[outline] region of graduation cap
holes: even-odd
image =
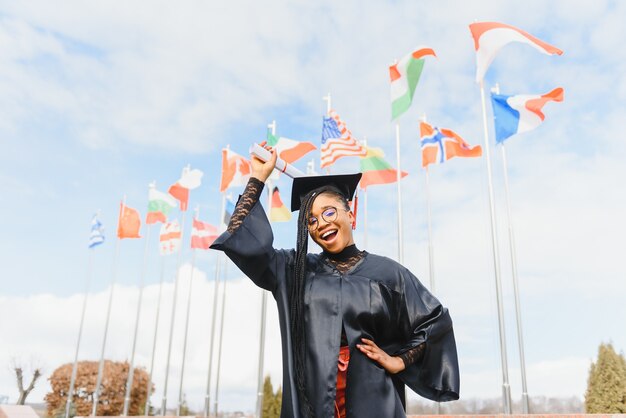
[[[296,211],[300,209],[303,198],[310,192],[318,188],[325,186],[333,186],[337,188],[346,200],[351,201],[355,193],[358,184],[362,176],[362,173],[356,173],[354,174],[328,175],[314,176],[304,176],[294,178],[291,196],[291,212]]]

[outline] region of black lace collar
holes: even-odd
[[[330,260],[337,262],[344,262],[353,257],[359,255],[360,251],[355,244],[346,247],[340,252],[335,254],[323,251],[324,256]]]

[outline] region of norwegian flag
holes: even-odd
[[[193,221],[191,237],[191,249],[201,249],[206,250],[210,248],[210,246],[217,237],[218,233],[217,227],[201,221],[194,219]]]
[[[346,156],[365,156],[367,153],[366,149],[354,138],[351,132],[347,129],[345,124],[334,110],[331,110],[328,117],[324,117],[322,131],[321,150],[321,168],[325,168],[333,164],[338,158]]]
[[[453,157],[478,157],[482,155],[482,149],[480,145],[471,146],[466,141],[453,131],[449,129],[439,128],[432,126],[422,121],[420,124],[421,142],[422,156],[422,167],[426,167],[430,164],[441,164]]]

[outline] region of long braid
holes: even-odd
[[[306,354],[306,336],[304,306],[304,299],[306,275],[306,261],[308,249],[308,220],[314,200],[319,194],[327,192],[338,195],[345,201],[338,189],[332,186],[324,186],[310,192],[303,198],[299,212],[294,273],[294,280],[291,284],[289,297],[290,303],[290,312],[295,375],[301,412],[305,418],[314,418],[313,409],[305,390]]]

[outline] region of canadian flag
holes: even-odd
[[[245,186],[250,177],[251,171],[251,164],[249,160],[227,149],[222,149],[222,174],[220,188],[220,192],[224,192],[229,188],[239,186]]]

